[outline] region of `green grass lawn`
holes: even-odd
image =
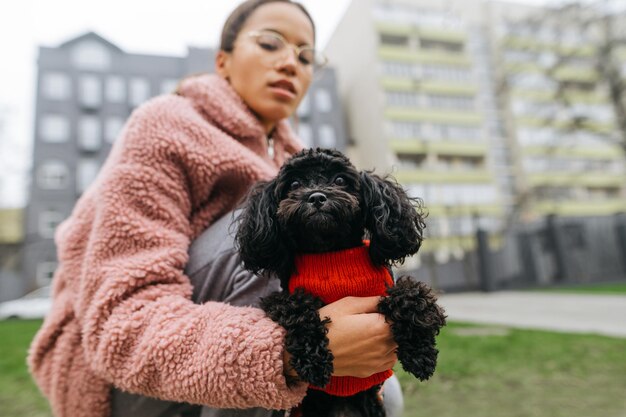
[[[626,340],[592,335],[579,335],[489,327],[481,327],[453,324],[444,328],[438,342],[440,350],[439,364],[435,375],[430,381],[422,383],[407,375],[399,372],[405,395],[406,416],[469,417],[561,417],[626,417]]]
[[[432,380],[422,383],[398,370],[405,394],[406,417],[597,417],[626,417],[626,340],[606,337],[508,329],[499,327],[482,327],[452,324],[445,328],[439,338],[440,358],[438,370]],[[25,364],[25,355],[28,344],[40,323],[36,321],[0,321],[0,416],[5,417],[34,417],[50,416],[48,408],[29,377]]]
[[[25,321],[9,320],[0,322],[0,415],[4,417],[37,417],[52,416],[47,403],[43,398],[34,384],[27,370],[26,361],[26,354],[29,344],[42,321]]]

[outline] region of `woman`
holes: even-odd
[[[182,81],[175,95],[161,96],[135,110],[96,180],[78,202],[70,218],[59,227],[56,236],[59,264],[54,280],[54,307],[34,340],[29,353],[29,367],[57,417],[108,416],[111,412],[111,388],[166,400],[226,408],[288,409],[299,403],[307,390],[289,365],[289,353],[284,350],[284,330],[270,320],[259,309],[212,302],[200,305],[191,302],[192,285],[184,272],[190,242],[222,215],[233,209],[254,182],[272,177],[286,157],[302,148],[284,120],[292,114],[309,87],[315,65],[313,21],[303,7],[288,0],[249,0],[238,7],[226,22],[216,63],[216,74],[193,77]],[[391,367],[396,360],[390,329],[376,312],[376,298],[344,299],[320,309],[321,317],[329,316],[329,347],[334,355],[334,375],[365,376]]]

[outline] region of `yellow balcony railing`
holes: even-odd
[[[606,200],[577,200],[555,201],[543,201],[537,202],[534,206],[534,210],[540,214],[555,214],[565,216],[579,216],[610,215],[626,211],[626,199],[608,199]]]
[[[547,42],[528,37],[509,36],[503,39],[502,44],[503,47],[511,49],[517,49],[533,51],[553,51],[565,56],[587,57],[595,55],[595,47],[592,45],[588,45],[568,46],[560,44],[557,42]]]
[[[570,147],[557,143],[553,146],[527,146],[523,148],[523,153],[526,155],[541,156],[553,156],[571,158],[600,159],[619,160],[624,158],[623,152],[617,146],[614,148],[601,148],[589,146],[574,146]]]
[[[553,68],[542,68],[539,64],[532,62],[521,62],[517,63],[509,63],[504,66],[504,70],[508,73],[538,73],[548,75],[553,71],[553,78],[560,81],[571,81],[593,83],[597,82],[600,78],[598,73],[595,69],[589,68],[581,68],[571,65],[564,65]]]
[[[0,244],[4,243],[13,244],[21,242],[24,238],[22,225],[23,225],[23,209],[0,209]]]
[[[469,36],[465,33],[460,31],[437,29],[435,28],[419,28],[417,31],[420,38],[439,41],[454,43],[465,43]]]
[[[452,217],[471,216],[475,214],[489,216],[493,216],[497,217],[503,215],[504,209],[502,205],[496,203],[490,204],[445,206],[439,205],[428,205],[428,201],[425,201],[429,217],[451,216]],[[415,196],[422,198],[425,196]]]
[[[492,179],[491,172],[484,170],[474,170],[470,171],[466,170],[452,171],[423,170],[415,169],[406,169],[400,168],[394,174],[395,178],[401,183],[483,183],[491,183]]]
[[[565,101],[572,104],[576,103],[587,104],[608,104],[608,98],[605,93],[597,92],[587,92],[573,91],[565,91],[562,97],[558,99],[560,101]],[[538,102],[553,102],[557,99],[555,93],[549,91],[541,90],[523,89],[517,88],[511,90],[511,96],[517,98],[530,100]]]
[[[626,175],[622,174],[614,174],[587,172],[575,172],[571,173],[555,172],[550,173],[537,173],[528,175],[528,181],[531,186],[569,186],[573,187],[580,186],[611,187],[618,187],[626,184]]]
[[[516,118],[517,126],[544,127],[552,127],[565,130],[572,128],[576,128],[573,130],[585,130],[597,133],[604,134],[611,133],[614,129],[614,124],[610,122],[603,122],[591,120],[584,121],[576,126],[572,126],[573,121],[564,120],[558,121],[556,120],[544,119],[537,117],[521,116]]]
[[[471,156],[485,156],[488,151],[488,147],[486,143],[476,143],[444,141],[428,141],[400,139],[392,140],[389,143],[391,149],[397,153],[412,154],[421,154],[430,153],[446,155]]]
[[[384,112],[384,116],[389,119],[400,121],[422,121],[438,123],[459,124],[463,125],[476,126],[481,125],[483,118],[481,114],[477,112],[465,111],[435,110],[430,110],[406,108],[388,107]]]
[[[390,77],[386,76],[381,78],[381,85],[385,90],[398,91],[423,91],[432,93],[456,95],[473,96],[477,94],[479,88],[474,84],[470,83],[450,82],[430,80],[425,80],[417,78]]]
[[[415,51],[405,47],[380,46],[378,49],[378,57],[384,60],[394,60],[408,62],[416,62],[447,65],[458,66],[471,67],[472,63],[469,57],[463,53],[457,52],[432,51],[424,50],[417,50]]]

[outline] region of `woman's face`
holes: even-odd
[[[216,72],[227,80],[261,121],[267,132],[271,131],[277,122],[292,115],[309,87],[313,73],[313,65],[306,65],[297,57],[294,47],[314,47],[314,34],[312,25],[307,16],[296,6],[287,3],[273,2],[259,7],[249,17],[238,35],[232,52],[219,51],[216,61]],[[277,34],[289,43],[285,48],[272,51],[267,46],[263,47],[259,44],[259,34]]]

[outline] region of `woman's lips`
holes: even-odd
[[[296,90],[294,84],[286,80],[281,80],[276,82],[270,83],[269,86],[273,93],[281,97],[292,99],[296,97]]]

